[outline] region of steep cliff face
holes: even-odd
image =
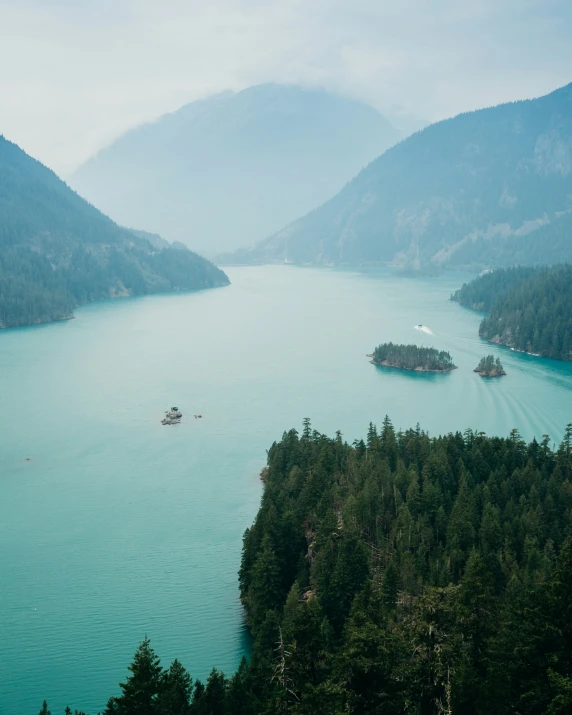
[[[556,258],[544,231],[554,220],[572,210],[572,84],[541,98],[512,103],[461,115],[426,128],[385,152],[328,202],[252,248],[226,258],[230,262],[287,261],[321,263],[391,262],[414,269],[432,265],[481,266],[510,264],[516,252],[520,262],[549,262],[572,259],[572,240],[559,241]],[[542,261],[537,247],[543,243]]]

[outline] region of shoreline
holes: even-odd
[[[222,283],[211,286],[188,289],[180,289],[174,288],[166,290],[153,291],[146,293],[131,294],[131,293],[113,295],[93,299],[79,303],[74,306],[74,311],[72,314],[60,317],[42,319],[31,323],[26,323],[10,326],[5,326],[0,323],[0,331],[5,330],[19,330],[25,328],[33,328],[65,321],[76,319],[75,311],[84,308],[97,304],[102,304],[107,302],[111,302],[144,298],[158,296],[177,295],[194,293],[228,287],[233,284],[229,283]]]
[[[370,363],[377,366],[386,367],[411,372],[419,372],[437,374],[443,374],[451,372],[457,368],[457,366],[451,366],[450,368],[440,369],[433,369],[425,368],[420,366],[413,368],[404,367],[399,365],[392,364],[386,361],[378,362],[380,361],[370,360]],[[371,355],[367,355],[367,357],[372,357]]]
[[[73,314],[64,316],[52,318],[47,318],[28,323],[11,326],[5,326],[0,323],[0,330],[7,330],[5,331],[27,328],[32,328],[51,324],[66,321],[73,320],[77,317]]]
[[[480,371],[477,369],[472,370],[482,378],[498,378],[504,376],[506,376],[507,373],[505,371],[492,373],[492,374],[482,371]]]
[[[491,338],[487,338],[480,335],[479,332],[479,336],[483,339],[492,344],[507,348],[512,351],[531,356],[536,357],[546,357],[538,353],[533,353],[523,350],[517,348],[513,346],[508,343],[502,342],[500,336],[496,335]]]

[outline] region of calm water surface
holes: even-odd
[[[236,584],[242,534],[256,513],[260,492],[259,474],[269,444],[309,415],[315,428],[330,434],[340,428],[349,441],[365,434],[369,420],[380,423],[387,412],[397,427],[420,425],[434,433],[472,428],[505,435],[516,426],[526,438],[547,433],[558,441],[572,416],[572,365],[534,358],[485,344],[477,338],[480,316],[448,301],[449,294],[467,278],[453,273],[434,279],[403,279],[384,274],[280,267],[229,269],[232,286],[212,291],[100,303],[78,310],[74,321],[0,333],[0,714],[34,715],[45,697],[55,715],[67,704],[95,714],[115,692],[138,642],[147,634],[165,663],[178,656],[194,677],[205,677],[213,665],[230,674],[247,648]],[[459,369],[448,375],[421,375],[374,368],[365,357],[378,342],[418,342],[450,351]],[[480,357],[490,352],[501,355],[508,375],[499,381],[485,381],[472,372]],[[185,412],[182,425],[161,427],[162,411],[175,403]],[[418,322],[429,326],[433,336],[413,329]]]

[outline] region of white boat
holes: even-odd
[[[431,335],[433,334],[431,330],[426,326],[425,326],[422,324],[417,324],[417,325],[413,327],[418,330],[424,332]]]

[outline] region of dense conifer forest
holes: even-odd
[[[434,348],[422,347],[415,345],[402,345],[390,343],[378,345],[371,356],[373,364],[408,370],[432,372],[446,372],[456,369],[448,352],[438,350]]]
[[[153,245],[146,235],[120,227],[76,194],[50,170],[30,157],[15,145],[0,136],[0,328],[28,325],[71,317],[74,306],[94,300],[124,295],[138,295],[168,290],[205,288],[228,284],[228,277],[210,262],[190,251]]]
[[[139,646],[128,677],[108,704],[105,715],[258,715],[282,712],[309,715],[373,715],[379,713],[565,715],[572,706],[572,423],[559,447],[552,447],[549,436],[527,444],[514,429],[506,439],[468,430],[433,438],[419,427],[398,433],[386,417],[380,430],[370,423],[366,439],[347,444],[338,432],[333,439],[314,431],[305,419],[302,433],[291,430],[269,449],[261,507],[253,526],[245,531],[239,590],[253,637],[253,654],[230,679],[213,669],[206,683],[194,682],[177,660],[164,671],[147,639]]]
[[[489,312],[479,327],[480,336],[490,341],[530,353],[562,360],[572,360],[572,265],[563,265],[547,268],[522,268],[501,269],[484,275],[465,285],[451,296],[452,300],[468,307]]]
[[[465,284],[451,295],[451,300],[455,301],[466,307],[482,312],[489,312],[496,300],[514,286],[521,284],[540,270],[538,268],[532,267],[519,266],[505,269],[501,269],[484,273],[470,282]]]

